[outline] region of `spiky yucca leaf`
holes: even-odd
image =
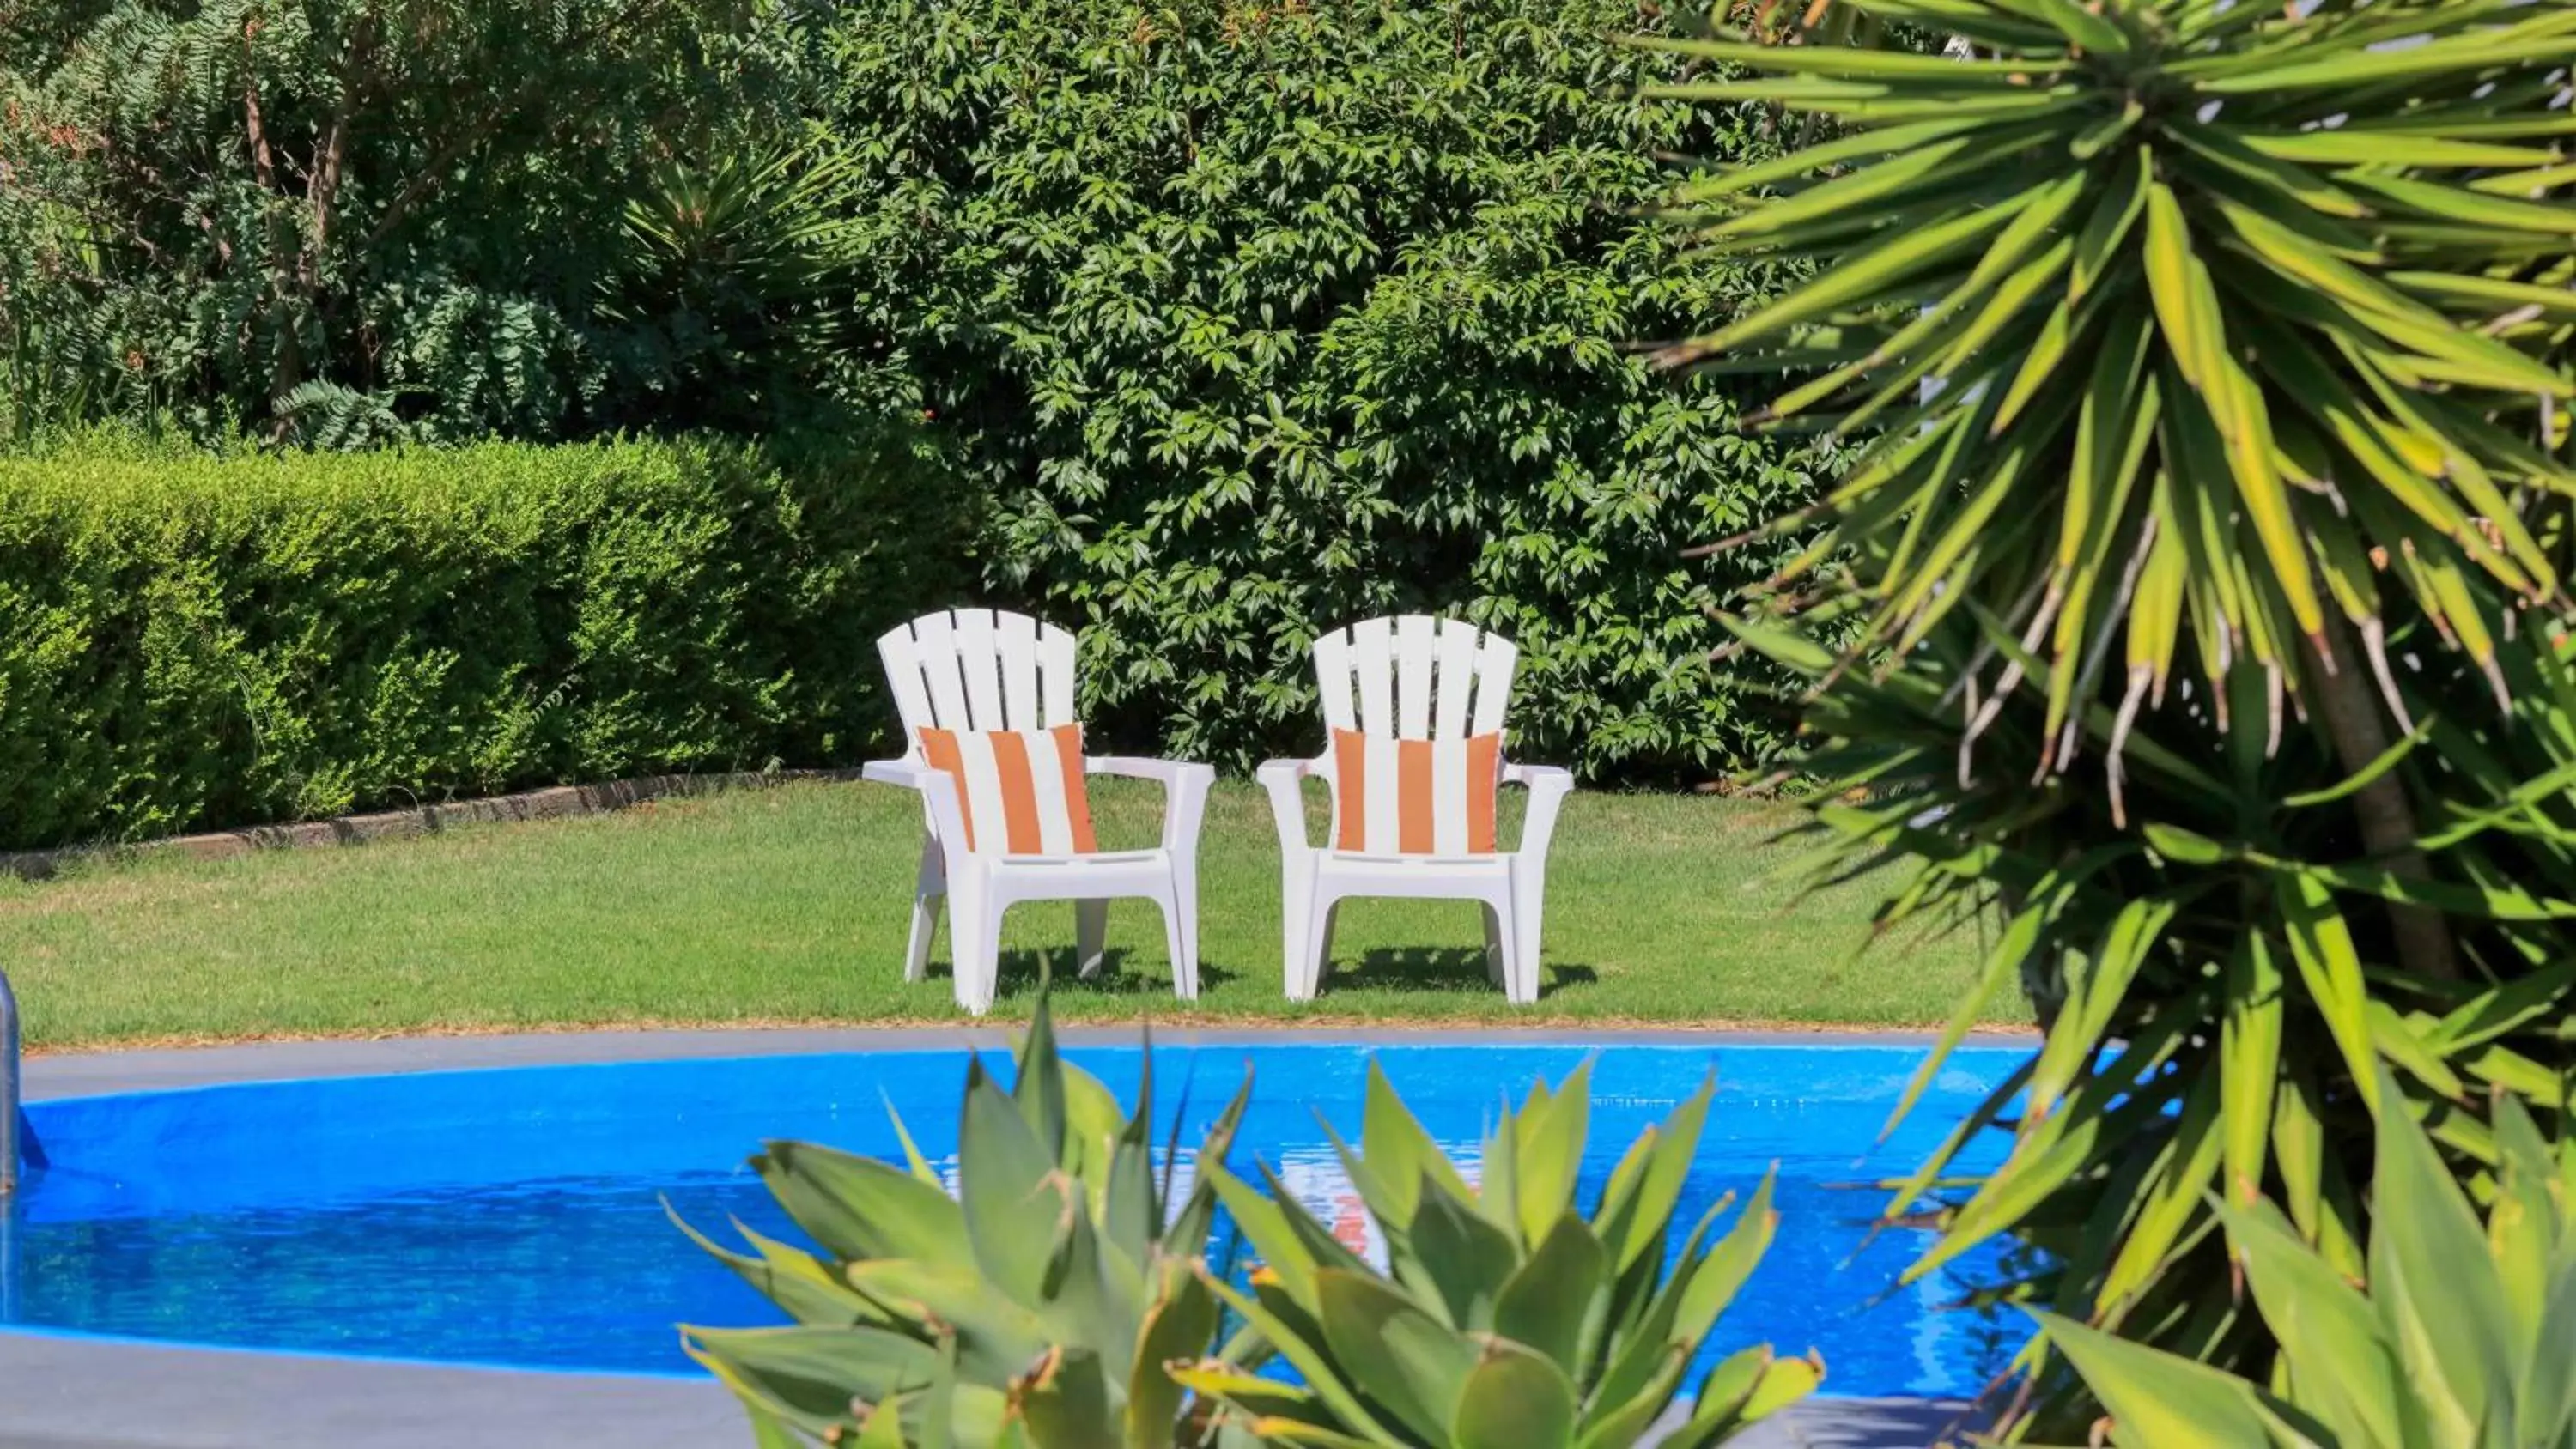
[[[1767,1247],[1776,1223],[1769,1178],[1722,1234],[1723,1201],[1689,1229],[1669,1267],[1678,1198],[1699,1144],[1713,1081],[1634,1143],[1587,1214],[1575,1193],[1589,1117],[1588,1066],[1552,1090],[1537,1082],[1519,1110],[1505,1110],[1483,1146],[1481,1183],[1471,1187],[1372,1064],[1360,1149],[1339,1144],[1344,1165],[1388,1245],[1388,1273],[1381,1275],[1273,1183],[1269,1197],[1220,1169],[1209,1176],[1262,1263],[1247,1292],[1220,1283],[1219,1291],[1300,1377],[1295,1385],[1246,1375],[1223,1362],[1180,1373],[1183,1382],[1230,1407],[1244,1431],[1279,1442],[1477,1449],[1554,1449],[1574,1442],[1609,1449],[1643,1442],[1684,1390],[1695,1353]],[[1725,1359],[1697,1382],[1689,1419],[1662,1443],[1712,1446],[1812,1391],[1823,1374],[1817,1359],[1776,1359],[1765,1345]]]
[[[2046,1332],[2097,1391],[2112,1417],[2111,1442],[2122,1446],[2275,1445],[2283,1449],[2453,1449],[2453,1445],[2562,1449],[2576,1442],[2576,1152],[2548,1142],[2510,1096],[2497,1103],[2495,1156],[2483,1225],[2469,1192],[2451,1178],[2427,1134],[2404,1112],[2383,1113],[2377,1133],[2375,1191],[2390,1204],[2374,1228],[2365,1279],[2311,1249],[2290,1219],[2267,1201],[2223,1210],[2225,1229],[2261,1315],[2282,1343],[2282,1371],[2260,1385],[2060,1318],[2039,1316]]]
[[[2262,1379],[2275,1352],[2264,1322],[2242,1311],[2213,1198],[2281,1201],[2306,1242],[2357,1276],[2378,1206],[2367,1191],[2373,1121],[2393,1111],[2425,1113],[2455,1170],[2473,1182],[2495,1161],[2487,1095],[2502,1090],[2546,1120],[2564,1122],[2565,1083],[2576,1076],[2576,649],[2525,630],[2498,650],[2515,702],[2498,726],[2483,675],[2462,655],[2421,642],[2432,626],[2412,619],[2394,637],[2417,661],[2402,677],[2403,698],[2420,722],[2375,767],[2439,809],[2421,842],[2426,876],[2405,880],[2362,849],[2344,805],[2355,787],[2317,728],[2287,728],[2276,751],[2182,703],[2141,713],[2129,744],[2129,823],[2116,825],[2101,791],[2062,778],[2038,786],[1989,770],[1962,784],[1957,764],[1969,730],[1946,698],[1980,645],[2001,633],[1943,626],[1903,671],[1842,677],[1808,707],[1817,743],[1803,761],[1822,778],[1812,870],[1820,881],[1891,862],[1909,872],[1882,912],[1888,927],[1959,924],[1979,912],[1998,924],[1978,987],[1960,1006],[1898,1113],[2002,991],[2027,990],[2045,1027],[2044,1046],[1890,1196],[1889,1212],[1910,1215],[1938,1199],[1943,1238],[1908,1271],[1917,1278],[2006,1233],[2035,1250],[1990,1293]],[[2454,938],[2467,978],[2448,981],[2402,970],[2382,907],[2395,900],[2433,908]],[[2079,1436],[2092,1412],[2043,1344],[2028,1354],[2027,1433]],[[2027,748],[2046,725],[2037,701],[2018,698],[1998,715],[1989,745]],[[1746,623],[1746,634],[1793,666],[1830,671],[1831,654],[1793,636]],[[1961,1152],[2000,1123],[2013,1147],[1993,1172],[1962,1174]],[[2098,745],[2113,726],[2113,700],[2096,697],[2080,725]],[[2229,685],[2259,701],[2263,676],[2240,662]],[[2379,1077],[2382,1062],[2397,1070],[2394,1099]]]
[[[1820,878],[1907,863],[1888,921],[2001,916],[2002,935],[1952,1037],[2017,980],[2048,1030],[2043,1051],[1894,1196],[1903,1211],[1939,1196],[1948,1231],[1918,1273],[2007,1231],[2033,1250],[1994,1294],[2260,1378],[2277,1354],[2266,1324],[2242,1310],[2211,1194],[2275,1196],[2321,1255],[2357,1271],[2373,1218],[2364,1182],[2373,1120],[2399,1107],[2428,1113],[2453,1170],[2474,1177],[2493,1160],[2484,1088],[2562,1111],[2576,952],[2576,680],[2559,645],[2576,473],[2567,459],[2573,237],[2558,72],[2576,52],[2576,11],[2495,0],[2330,0],[2290,7],[2175,0],[1890,0],[1855,8],[1964,45],[1965,56],[1713,38],[1685,45],[1720,68],[1689,97],[1768,103],[1827,122],[1801,155],[1692,181],[1676,208],[1715,253],[1819,260],[1812,283],[1669,350],[1673,362],[1792,370],[1774,417],[1847,432],[1862,456],[1808,517],[1824,534],[1738,628],[1808,678]],[[2030,1353],[2013,1432],[2080,1436],[2093,1409],[2044,1345]],[[1962,1185],[1950,1176],[1961,1145],[2000,1122],[2015,1140],[2004,1166]],[[1820,646],[1824,618],[1858,642]]]
[[[1845,360],[1784,395],[1772,411],[1876,438],[1818,511],[1826,536],[1781,582],[1845,558],[1869,604],[1860,648],[1908,649],[1951,612],[1982,603],[2052,670],[2041,763],[2063,769],[2068,721],[2095,636],[2120,629],[2127,694],[2160,699],[2179,665],[2217,685],[2229,660],[2249,656],[2297,694],[2341,667],[2386,675],[2382,590],[2398,589],[2487,670],[2510,608],[2561,600],[2561,570],[2516,506],[2529,495],[2576,492],[2576,470],[2556,455],[2571,378],[2544,356],[2576,323],[2568,279],[2576,208],[2564,200],[2567,121],[2550,74],[2576,55],[2576,15],[2563,7],[2333,0],[2295,12],[2174,0],[2034,5],[1984,0],[1891,0],[1859,10],[1977,41],[1975,58],[1713,38],[1663,42],[1748,75],[1669,89],[1696,101],[1762,100],[1835,122],[1833,138],[1777,163],[1719,171],[1678,193],[1679,217],[1712,252],[1831,259],[1813,282],[1666,353],[1678,363],[1829,345]],[[1993,658],[1982,697],[2035,686],[2017,659]],[[2356,630],[2368,662],[2339,652],[2334,619]],[[2481,601],[2465,579],[2493,577],[2513,598]],[[2401,562],[2386,576],[2367,567],[2374,547]]]

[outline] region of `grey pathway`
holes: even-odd
[[[744,1449],[750,1441],[728,1396],[710,1383],[672,1378],[527,1372],[107,1342],[0,1331],[0,1449],[513,1449],[517,1446],[616,1444],[626,1449]],[[26,1064],[30,1099],[197,1086],[230,1081],[623,1060],[1000,1045],[1001,1032],[960,1027],[882,1030],[667,1031],[322,1042],[41,1057]],[[1921,1449],[1957,1418],[1952,1406],[1825,1399],[1736,1442],[1745,1449]],[[1613,1045],[1638,1042],[1920,1044],[1921,1036],[1572,1031],[1512,1034],[1512,1041]],[[1491,1031],[1296,1032],[1296,1040],[1397,1041],[1491,1040]],[[1212,1030],[1159,1033],[1158,1041],[1208,1045],[1280,1039],[1282,1032]],[[1118,1044],[1136,1039],[1130,1027],[1067,1029],[1069,1043]],[[1980,1044],[2025,1044],[2028,1038],[1998,1037]]]

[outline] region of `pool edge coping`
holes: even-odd
[[[1004,1027],[962,1023],[948,1027],[679,1028],[318,1040],[51,1054],[28,1058],[25,1064],[27,1102],[254,1082],[627,1062],[1006,1048],[1010,1038]],[[1939,1034],[1910,1030],[1813,1032],[1682,1028],[1620,1029],[1393,1026],[1364,1028],[1165,1027],[1152,1033],[1157,1045],[1176,1047],[1508,1044],[1515,1046],[1793,1046],[1811,1049],[1929,1047]],[[1137,1026],[1059,1026],[1058,1038],[1069,1047],[1130,1046],[1141,1039]],[[1964,1048],[2036,1048],[2035,1037],[1977,1031],[1957,1044]]]

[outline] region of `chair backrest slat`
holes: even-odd
[[[956,656],[964,682],[971,727],[980,730],[1006,728],[999,679],[999,642],[992,612],[987,610],[957,610],[955,628]]]
[[[1511,643],[1496,635],[1486,634],[1480,650],[1477,671],[1477,691],[1471,721],[1471,733],[1499,732],[1504,726],[1516,664],[1517,650]]]
[[[1405,738],[1429,738],[1434,677],[1434,643],[1437,621],[1422,615],[1404,615],[1396,621],[1395,680],[1398,705],[1396,734]]]
[[[880,637],[878,646],[908,739],[907,754],[918,752],[919,730],[935,727],[956,730],[1042,729],[1075,722],[1076,643],[1071,633],[1015,613],[987,610],[959,610],[923,616]]]
[[[1321,636],[1313,647],[1313,657],[1317,672],[1323,713],[1328,730],[1357,730],[1359,726],[1353,706],[1352,687],[1352,660],[1349,633],[1337,628]]]
[[[1380,617],[1351,625],[1351,667],[1357,695],[1361,731],[1382,736],[1396,734],[1390,674],[1393,660],[1391,620]]]
[[[1462,620],[1442,620],[1437,641],[1437,717],[1435,738],[1447,739],[1462,738],[1469,734],[1470,707],[1478,655],[1479,630]]]
[[[1324,634],[1314,644],[1313,658],[1326,728],[1418,739],[1457,739],[1500,730],[1506,714],[1518,651],[1510,642],[1461,621],[1413,615],[1362,621]]]
[[[1000,653],[1003,711],[1007,729],[1030,730],[1039,728],[1039,671],[1037,627],[1035,621],[1024,615],[1005,612],[997,615],[996,634]]]

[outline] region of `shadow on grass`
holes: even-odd
[[[1401,995],[1500,993],[1488,972],[1482,947],[1373,948],[1356,958],[1336,958],[1320,999],[1328,1000],[1336,990],[1366,990]],[[1060,1000],[1087,998],[1109,1000],[1168,995],[1172,987],[1168,971],[1159,965],[1129,971],[1132,951],[1118,946],[1106,950],[1100,971],[1088,979],[1077,974],[1075,953],[1070,947],[1047,950],[1015,949],[1001,953],[995,1002],[1034,1000],[1047,979]],[[1583,963],[1550,963],[1544,967],[1540,1000],[1598,983],[1598,968]],[[1238,970],[1203,961],[1199,969],[1202,991],[1222,987],[1243,977]],[[934,980],[953,979],[952,962],[934,956],[928,974]]]
[[[1070,947],[1048,950],[1013,949],[1000,953],[995,1001],[1035,1000],[1043,983],[1050,980],[1058,1001],[1080,998],[1120,999],[1156,995],[1169,996],[1173,985],[1167,968],[1159,965],[1131,971],[1126,966],[1133,953],[1123,946],[1106,949],[1100,971],[1089,979],[1078,974],[1076,952]],[[1202,991],[1236,980],[1237,973],[1202,961],[1199,973]],[[953,979],[953,962],[934,956],[927,973],[933,980]]]
[[[1454,993],[1475,991],[1499,993],[1500,988],[1489,974],[1486,953],[1482,947],[1378,948],[1364,952],[1356,959],[1336,958],[1323,986],[1326,998],[1337,988],[1375,990],[1401,994]],[[1566,988],[1597,984],[1599,971],[1589,964],[1558,963],[1544,966],[1539,996],[1543,1000]]]

